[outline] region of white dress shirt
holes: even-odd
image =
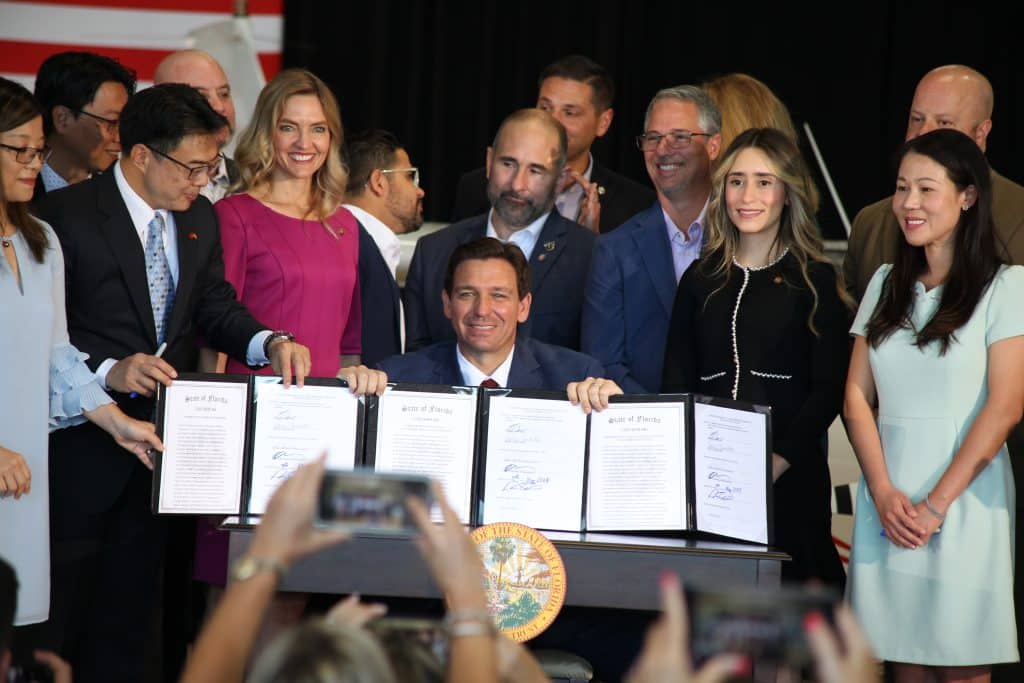
[[[515,349],[514,344],[506,358],[491,375],[484,374],[463,355],[457,343],[456,352],[460,370],[465,386],[478,386],[487,379],[492,379],[502,388],[508,388],[508,378]]]
[[[500,238],[497,234],[492,221],[493,215],[493,207],[488,214],[486,236],[494,238],[504,243],[510,243],[519,246],[523,253],[527,261],[529,261],[541,231],[551,211],[544,214],[532,223],[527,226],[512,233],[507,240]]]
[[[397,280],[397,270],[401,257],[401,243],[398,237],[388,226],[371,214],[359,207],[351,204],[343,204],[363,226],[374,241],[393,277]],[[399,308],[400,343],[403,353],[405,348],[406,336],[404,314],[404,304],[399,296]]]
[[[155,210],[128,184],[119,162],[114,164],[113,173],[116,185],[128,212],[140,241],[140,246],[144,253],[149,231],[149,224],[157,214],[162,216],[165,227],[163,235],[164,248],[170,274],[176,288],[180,274],[175,223],[173,213],[163,209]],[[266,338],[272,333],[269,329],[255,334],[248,346],[246,362],[251,365],[265,365],[270,361],[263,352],[263,345]],[[95,375],[104,388],[108,388],[105,377],[118,360],[107,358],[98,366]]]

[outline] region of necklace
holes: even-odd
[[[11,248],[13,243],[13,239],[17,232],[17,230],[9,235],[4,235],[3,232],[4,226],[0,223],[0,244],[4,248]]]
[[[750,267],[742,265],[734,255],[733,264],[741,269],[741,270],[755,272],[767,269],[775,265],[785,257],[788,253],[788,247],[786,247],[776,258],[765,264],[760,266],[754,266]]]

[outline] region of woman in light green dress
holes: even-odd
[[[897,681],[988,681],[992,664],[1019,660],[1013,605],[1014,484],[1004,440],[1021,418],[1024,392],[1024,267],[1003,265],[998,258],[992,226],[990,173],[982,152],[968,136],[944,128],[905,143],[892,204],[904,235],[894,263],[881,266],[870,282],[853,327],[855,342],[848,378],[844,409],[848,431],[863,472],[856,511],[847,594],[879,657],[892,662]]]

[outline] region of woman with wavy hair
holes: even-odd
[[[342,205],[347,176],[339,154],[344,135],[337,101],[328,86],[310,71],[290,68],[279,73],[260,93],[252,120],[240,138],[234,155],[241,174],[236,193],[214,204],[220,225],[226,278],[255,317],[275,329],[302,339],[310,349],[312,377],[335,377],[343,367],[358,366],[361,349],[361,312],[358,273],[358,222]],[[228,536],[205,523],[199,523],[195,577],[214,585],[225,585]],[[226,372],[272,374],[272,369],[253,370],[239,362],[227,358]]]
[[[891,662],[896,681],[988,681],[992,664],[1019,660],[1013,587],[1014,482],[1005,441],[1009,432],[1021,420],[1024,397],[1024,267],[1003,265],[997,251],[991,213],[991,174],[983,153],[971,138],[953,129],[939,129],[906,142],[901,150],[892,208],[902,231],[894,263],[880,266],[868,285],[852,329],[855,339],[843,407],[847,428],[863,474],[856,509],[850,569],[850,600],[880,658]]]
[[[783,566],[783,578],[800,581],[814,579],[841,587],[846,577],[831,538],[831,487],[827,459],[827,429],[839,412],[849,354],[847,331],[850,303],[836,270],[824,257],[822,239],[812,215],[818,194],[795,142],[778,129],[749,129],[736,137],[715,170],[707,217],[707,237],[703,256],[686,271],[680,281],[671,318],[664,366],[662,391],[689,391],[768,405],[772,408],[772,470],[774,482],[774,533],[776,544],[794,559]]]

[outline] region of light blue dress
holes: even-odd
[[[4,255],[0,255],[0,439],[0,445],[24,455],[32,474],[31,492],[19,500],[0,497],[0,555],[14,566],[20,585],[15,625],[38,623],[48,618],[50,586],[47,431],[82,422],[81,413],[111,402],[83,361],[88,357],[70,345],[66,326],[64,264],[57,236],[45,225],[49,244],[43,263],[36,262],[20,231],[12,237],[21,276],[21,288]]]
[[[928,665],[968,666],[1019,660],[1013,603],[1014,484],[1006,444],[949,508],[941,528],[922,549],[902,549],[883,537],[878,514],[862,477],[858,491],[847,595],[875,650],[881,659]],[[1024,266],[1003,266],[981,298],[967,324],[958,330],[945,356],[939,356],[937,343],[918,350],[908,329],[899,330],[868,353],[878,396],[878,425],[887,470],[894,485],[916,503],[932,489],[951,462],[987,399],[987,351],[992,343],[1024,333]],[[874,275],[863,298],[851,332],[864,337],[890,265],[883,265]],[[942,287],[927,291],[917,283],[911,321],[920,329],[934,314],[940,302]]]

